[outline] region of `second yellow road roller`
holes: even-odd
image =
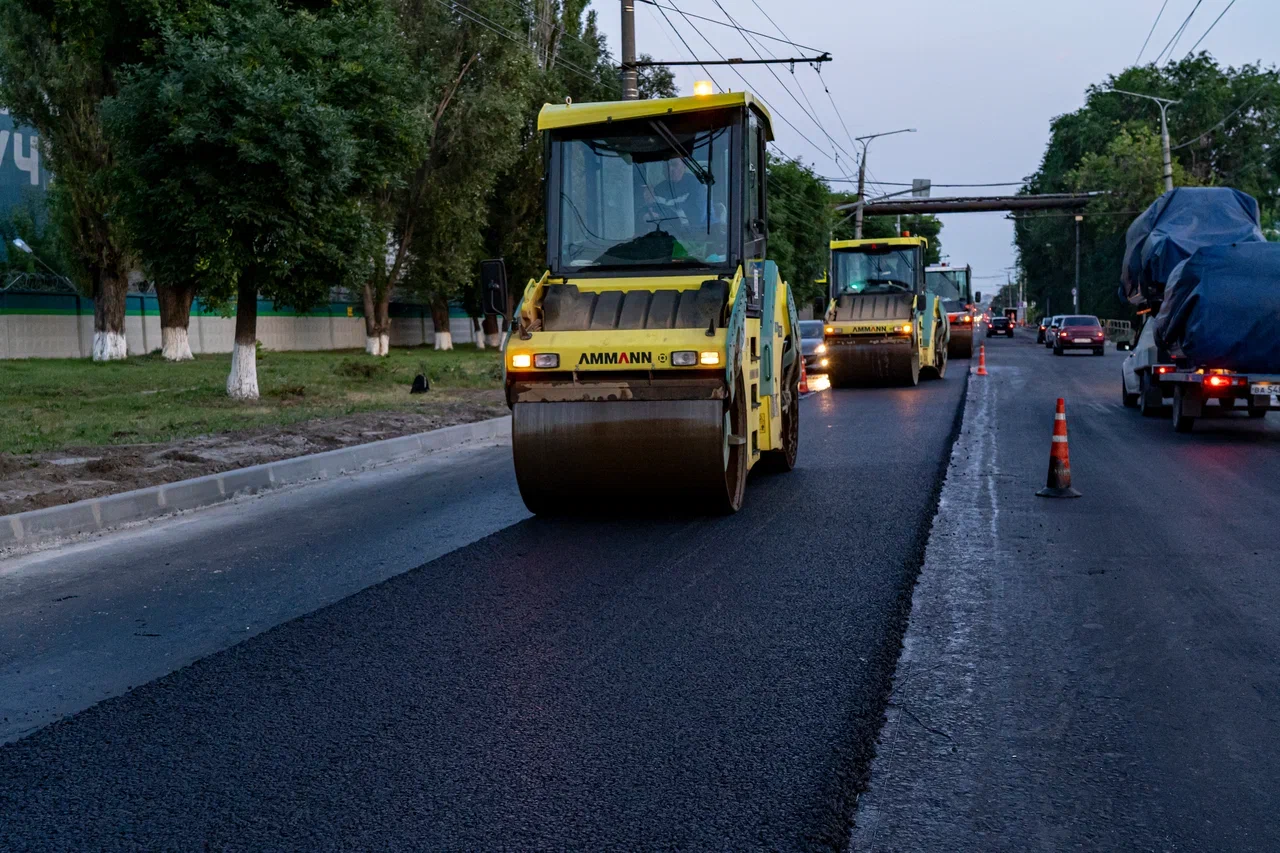
[[[766,105],[747,92],[648,100],[545,105],[537,121],[544,140],[547,271],[525,287],[504,352],[505,390],[512,414],[515,473],[524,502],[534,513],[694,511],[733,512],[742,505],[748,472],[760,466],[788,472],[795,464],[799,439],[800,334],[794,299],[768,255],[765,147],[772,134]]]
[[[829,361],[828,375],[834,387],[876,384],[916,385],[921,377],[940,378],[945,374],[950,330],[940,299],[926,289],[925,268],[926,238],[905,234],[901,237],[832,241],[829,272],[830,304],[824,319],[824,340]]]

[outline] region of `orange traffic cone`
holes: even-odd
[[[803,357],[802,356],[801,364],[801,368],[799,384],[799,394],[808,394],[810,391],[807,379],[807,373]]]
[[[1072,498],[1081,496],[1079,492],[1072,488],[1064,398],[1059,398],[1057,402],[1046,487],[1036,492],[1037,496],[1064,498]]]
[[[975,375],[983,376],[987,376],[988,372],[986,368],[985,355],[985,345],[980,345],[979,362]]]

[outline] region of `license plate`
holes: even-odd
[[[1072,342],[1079,344],[1085,344],[1092,343],[1092,339],[1088,338],[1074,338]]]
[[[1269,396],[1275,394],[1280,394],[1280,384],[1266,383],[1260,383],[1256,384],[1251,384],[1250,393],[1257,396]]]

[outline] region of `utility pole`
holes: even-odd
[[[874,139],[879,137],[901,133],[916,133],[916,128],[909,128],[859,137],[855,141],[861,143],[862,147],[859,167],[858,182],[858,199],[855,211],[855,239],[862,239],[863,233],[863,209],[865,205],[865,184],[867,149],[870,142]]]
[[[1081,263],[1081,242],[1080,238],[1083,215],[1076,214],[1074,218],[1075,220],[1075,285],[1073,289],[1073,311],[1078,314],[1080,310],[1079,303],[1080,275]]]
[[[638,73],[636,64],[635,22],[635,0],[621,0],[621,65],[623,100],[639,100],[638,81]]]
[[[1180,100],[1167,99],[1113,88],[1111,91],[1154,101],[1159,106],[1161,118],[1161,132],[1163,152],[1163,179],[1166,192],[1174,189],[1170,142],[1167,121],[1167,110],[1169,106],[1181,103]]]

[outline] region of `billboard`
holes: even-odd
[[[8,221],[15,208],[32,208],[42,212],[44,195],[47,191],[51,175],[43,166],[38,135],[34,129],[15,124],[7,109],[0,108],[0,221]],[[0,258],[4,258],[6,247],[0,245]]]

